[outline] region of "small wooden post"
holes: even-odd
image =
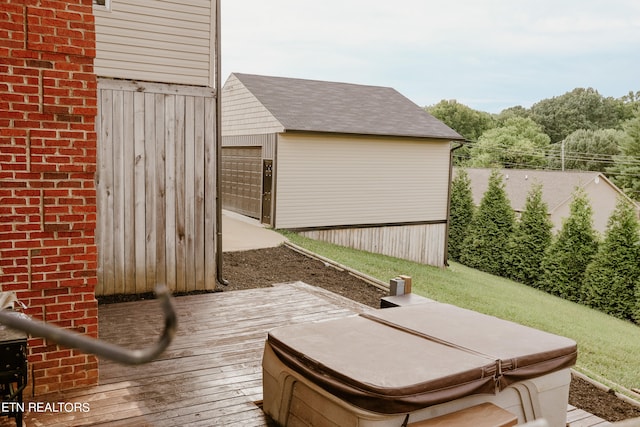
[[[403,275],[401,275],[398,277],[404,281],[404,293],[407,294],[411,293],[412,291],[412,280],[411,276]]]

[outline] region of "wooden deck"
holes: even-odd
[[[178,316],[178,334],[171,346],[157,361],[138,367],[128,367],[100,360],[100,386],[67,392],[62,395],[36,396],[33,401],[72,402],[89,403],[90,411],[86,413],[56,414],[29,413],[26,417],[27,426],[179,426],[205,426],[222,425],[268,426],[268,421],[255,402],[262,399],[261,366],[262,353],[267,331],[275,327],[296,323],[344,317],[365,310],[363,306],[326,291],[299,282],[268,288],[181,297],[175,299]],[[162,327],[161,313],[156,301],[143,301],[101,306],[99,310],[100,332],[101,339],[135,348],[142,346],[157,338]]]
[[[175,299],[179,318],[178,335],[168,350],[157,361],[138,367],[126,367],[106,361],[100,361],[100,386],[32,398],[34,402],[59,402],[88,404],[89,412],[55,413],[26,413],[26,426],[207,426],[222,425],[245,426],[270,426],[269,421],[255,403],[262,399],[261,360],[266,332],[275,327],[297,323],[344,317],[371,309],[331,293],[299,282],[258,289],[181,297]],[[139,349],[156,339],[162,326],[160,309],[155,301],[142,301],[102,306],[99,311],[100,333],[102,339]],[[568,407],[568,419],[571,427],[605,426],[602,420],[576,408]],[[13,425],[2,418],[0,425]]]

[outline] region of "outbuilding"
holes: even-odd
[[[295,230],[306,236],[342,245],[440,266],[446,265],[446,242],[452,141],[462,141],[461,136],[392,88],[322,81],[234,73],[227,80],[222,91],[222,207],[255,218],[277,229]]]

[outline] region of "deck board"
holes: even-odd
[[[89,413],[54,414],[30,413],[25,417],[28,426],[124,426],[227,425],[268,426],[269,422],[255,402],[262,399],[261,357],[267,332],[276,327],[297,323],[333,319],[352,315],[370,308],[302,283],[294,283],[258,289],[181,297],[175,299],[178,316],[178,333],[172,344],[160,358],[144,366],[128,367],[100,359],[100,384],[94,387],[34,398],[35,401],[87,402],[91,407]],[[103,306],[99,308],[100,338],[132,348],[147,346],[159,336],[162,324],[160,309],[155,301],[141,301]]]
[[[90,404],[90,411],[86,413],[26,413],[25,420],[27,426],[103,426],[107,427],[150,426],[158,427],[179,425],[200,426],[226,425],[259,427],[272,426],[257,404],[262,398],[262,378],[261,363],[263,347],[267,332],[276,327],[297,323],[341,318],[371,309],[325,290],[298,282],[259,289],[180,297],[175,299],[178,316],[178,332],[173,343],[159,359],[142,366],[128,367],[100,360],[100,385],[30,399],[38,402],[77,402]],[[159,336],[162,325],[161,313],[156,301],[140,301],[99,307],[100,339],[135,348],[147,346]],[[568,405],[568,426],[573,427],[604,427],[610,423],[574,407]]]

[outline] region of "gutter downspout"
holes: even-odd
[[[449,169],[449,176],[447,196],[447,213],[445,235],[444,266],[449,267],[448,260],[448,242],[449,238],[450,218],[451,192],[452,188],[453,170],[453,152],[463,147],[467,141],[465,140],[457,146],[452,146],[450,150]]]
[[[221,22],[220,13],[221,9],[220,6],[221,0],[215,0],[215,7],[216,21],[214,55],[215,65],[215,81],[216,89],[215,112],[215,131],[216,145],[215,156],[216,154],[215,165],[216,169],[215,173],[216,187],[215,192],[216,214],[215,226],[216,248],[216,281],[225,287],[229,282],[223,278],[223,262],[222,239],[222,202],[221,187],[221,156],[222,152],[221,147],[222,142],[221,119],[221,46],[220,38],[221,32],[220,26]]]

